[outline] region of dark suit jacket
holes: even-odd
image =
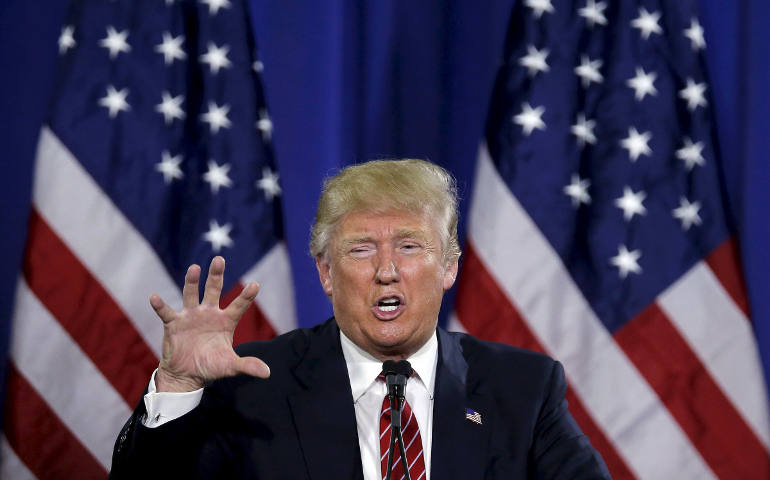
[[[270,479],[363,479],[354,407],[337,325],[333,319],[314,328],[296,330],[268,342],[252,343],[239,347],[239,354],[260,356],[271,368],[271,377],[266,380],[241,376],[218,381],[206,388],[200,405],[184,416],[155,429],[145,428],[140,421],[145,412],[142,400],[120,434],[115,445],[111,478],[239,478]],[[570,416],[564,396],[566,385],[561,365],[543,355],[438,329],[439,356],[435,388],[431,479],[512,479],[535,478],[552,479],[609,478],[605,465]],[[466,407],[480,413],[482,425],[466,420]]]

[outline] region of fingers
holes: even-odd
[[[199,301],[199,294],[198,289],[201,270],[199,266],[194,264],[189,267],[185,276],[185,282],[183,288],[183,306],[186,308],[193,308],[197,306]]]
[[[245,286],[241,292],[225,309],[225,313],[231,318],[237,322],[253,302],[259,290],[259,286],[256,282],[251,282]]]
[[[225,262],[223,257],[219,256],[215,256],[211,261],[204,291],[204,295],[202,303],[212,306],[217,307],[219,306],[219,300],[223,285]]]
[[[150,303],[156,313],[161,319],[165,323],[169,322],[175,317],[176,313],[173,309],[164,302],[158,294],[153,294],[150,298]]]
[[[267,364],[258,358],[254,357],[237,357],[234,363],[234,368],[237,373],[241,373],[260,378],[268,378],[270,375],[270,369]]]

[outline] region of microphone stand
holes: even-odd
[[[401,458],[406,480],[411,480],[409,470],[408,460],[406,456],[406,451],[402,434],[402,413],[405,400],[405,388],[408,376],[411,375],[412,370],[410,364],[403,360],[398,362],[390,361],[384,362],[383,369],[388,387],[388,395],[390,400],[391,410],[391,431],[386,475],[385,480],[391,480],[395,443],[398,442]]]

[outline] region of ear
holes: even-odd
[[[332,291],[331,266],[329,262],[319,256],[320,257],[316,257],[315,261],[319,276],[320,281],[323,289],[327,296],[332,297]]]
[[[447,266],[444,274],[443,285],[444,291],[448,290],[452,287],[455,282],[458,271],[458,260],[454,260],[451,264]]]

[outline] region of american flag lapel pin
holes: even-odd
[[[480,413],[473,410],[469,408],[466,408],[466,419],[480,425],[482,424],[482,419]]]

